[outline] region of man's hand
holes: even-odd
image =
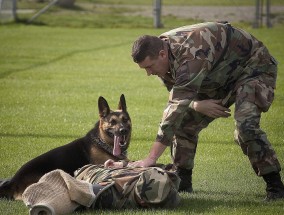
[[[133,162],[128,163],[128,165],[126,166],[131,167],[148,167],[156,164],[156,160],[154,159],[152,159],[148,157],[143,160],[141,160]]]
[[[104,163],[104,167],[107,168],[111,167],[114,168],[122,168],[123,166],[123,162],[119,161],[115,162],[114,160],[110,159],[109,159]]]
[[[221,117],[226,118],[232,115],[228,112],[230,112],[230,109],[227,108],[222,106],[222,100],[215,100],[211,99],[209,100],[194,101],[193,106],[194,110],[201,113],[205,115],[213,118],[217,118]]]
[[[158,159],[162,154],[165,150],[167,146],[162,144],[161,142],[154,142],[154,143],[151,149],[149,154],[145,159],[134,162],[128,163],[127,167],[147,167],[155,165]]]

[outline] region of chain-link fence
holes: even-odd
[[[0,0],[0,22],[3,23],[14,21],[16,18],[16,0]]]

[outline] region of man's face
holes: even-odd
[[[168,58],[167,54],[165,50],[161,50],[157,58],[151,59],[148,55],[142,62],[138,63],[139,67],[146,70],[148,76],[152,75],[156,75],[160,77],[162,77],[167,73],[169,69],[169,65]]]

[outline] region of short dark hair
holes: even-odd
[[[163,41],[159,38],[155,36],[146,35],[139,37],[134,43],[132,49],[132,56],[133,60],[135,63],[139,63],[141,62],[148,56],[152,59],[158,57],[159,53],[163,48]]]

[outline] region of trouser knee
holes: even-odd
[[[259,129],[235,129],[235,140],[240,146],[244,154],[248,156],[249,160],[255,173],[260,176],[275,171],[275,172],[280,171],[280,165],[275,152],[272,146],[268,140],[265,133]]]
[[[173,143],[171,150],[173,162],[174,163],[176,167],[189,170],[193,169],[194,165],[194,158],[195,158],[197,142],[191,141],[187,139],[179,137],[175,137]]]

